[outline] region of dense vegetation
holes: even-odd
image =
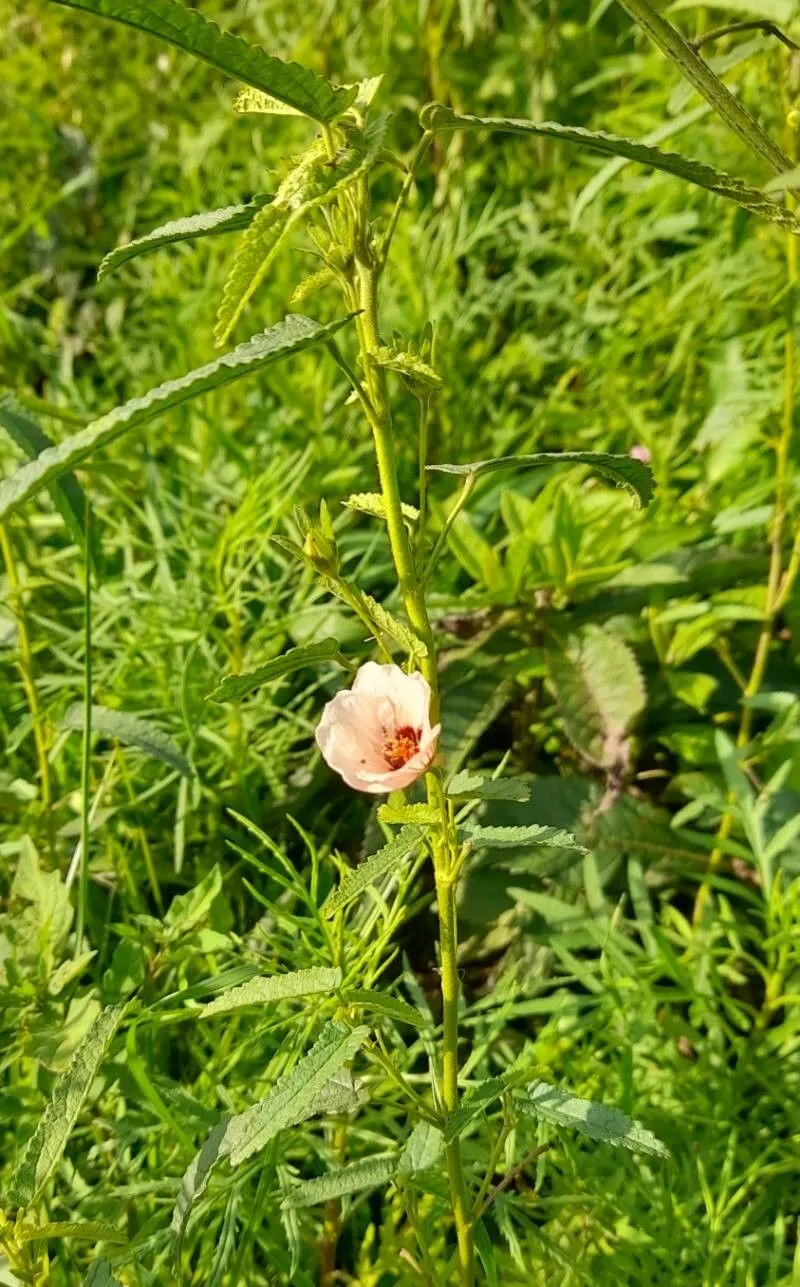
[[[799,544],[793,439],[795,271],[791,191],[616,4],[351,0],[326,5],[205,0],[197,7],[249,40],[348,85],[381,74],[376,107],[392,112],[371,173],[373,215],[385,227],[420,135],[419,110],[437,100],[464,114],[547,120],[647,141],[768,190],[761,215],[679,176],[575,147],[570,139],[466,130],[435,133],[400,214],[380,294],[384,343],[415,347],[419,375],[439,375],[425,399],[431,460],[450,463],[550,451],[649,455],[655,499],[638,509],[625,489],[585,468],[486,473],[449,529],[427,598],[441,649],[442,759],[527,783],[529,799],[489,799],[480,805],[483,826],[554,828],[573,842],[475,846],[460,887],[461,1091],[477,1097],[460,1147],[477,1198],[479,1280],[499,1283],[785,1285],[798,1281]],[[323,763],[313,744],[322,705],[341,687],[332,655],[261,683],[241,703],[208,699],[223,679],[331,637],[357,665],[375,653],[362,619],[291,557],[326,502],[340,567],[380,604],[403,613],[385,523],[340,501],[378,486],[370,438],[344,372],[321,346],[182,403],[78,463],[0,525],[0,1283],[444,1284],[455,1270],[442,1158],[426,1132],[409,1132],[428,1093],[441,1024],[434,876],[420,860],[383,875],[380,896],[365,886],[334,926],[320,908],[345,876],[395,829],[378,819],[374,798],[349,791]],[[112,263],[97,280],[103,256],[154,227],[275,192],[314,127],[298,116],[235,114],[237,88],[216,70],[149,35],[38,0],[0,0],[6,47],[0,148],[0,460],[4,476],[117,405],[214,360],[213,326],[238,232],[169,245]],[[346,961],[375,1035],[337,1083],[339,1098],[277,1136],[256,1156],[217,1169],[193,1206],[180,1181],[222,1115],[241,1114],[335,1028],[355,996],[329,986],[333,959]],[[793,49],[762,25],[712,34],[741,18],[771,19],[792,36],[792,0],[717,4],[712,11],[681,2],[671,16],[791,161],[800,120],[800,67]],[[332,322],[344,314],[329,281],[308,283],[318,248],[302,231],[271,264],[228,348],[287,312]],[[575,1100],[550,1115],[513,1117],[509,1087],[521,1072],[611,1107],[641,1123],[631,1148],[609,1147],[606,1118],[581,1118]],[[403,498],[417,502],[418,384],[393,377],[394,429]],[[315,969],[321,982],[296,997],[206,1014],[199,1009],[254,978]],[[404,1146],[400,1167],[314,1205],[295,1187]],[[459,478],[432,471],[428,477],[428,522],[433,538],[443,531]],[[29,1174],[25,1149],[37,1126],[54,1148]],[[77,1103],[76,1051],[98,1053]],[[478,1086],[505,1076],[493,1099],[478,1103]],[[347,329],[336,334],[343,353],[355,352]]]

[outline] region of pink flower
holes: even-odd
[[[351,689],[339,692],[324,708],[316,733],[317,744],[327,764],[352,788],[371,793],[386,793],[407,787],[426,771],[434,756],[441,725],[430,725],[430,685],[420,673],[405,674],[397,665],[367,662],[359,669]]]
[[[648,447],[641,444],[637,444],[631,448],[628,454],[632,458],[648,465],[651,460],[651,453]]]

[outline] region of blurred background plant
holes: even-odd
[[[383,303],[391,327],[411,338],[436,319],[436,363],[445,385],[429,426],[436,460],[470,460],[541,449],[648,450],[659,489],[645,520],[619,492],[570,472],[488,477],[453,526],[431,591],[434,614],[448,638],[443,674],[446,750],[490,769],[510,742],[514,772],[531,777],[531,803],[488,805],[488,823],[545,822],[575,830],[588,851],[486,851],[462,898],[464,987],[475,1006],[466,1083],[534,1060],[548,1078],[643,1117],[673,1149],[671,1165],[592,1149],[565,1135],[512,1182],[523,1202],[493,1201],[484,1273],[496,1282],[778,1284],[797,1282],[798,990],[797,907],[800,710],[795,670],[800,617],[793,585],[775,613],[768,582],[793,271],[777,229],[671,177],[543,140],[441,134],[398,228]],[[2,1159],[9,1173],[68,1059],[101,1009],[141,987],[150,1022],[129,1028],[67,1150],[41,1220],[96,1222],[98,1240],[127,1240],[124,1283],[170,1281],[169,1217],[181,1174],[210,1125],[290,1064],[302,1045],[285,1001],[249,1022],[191,1024],[189,1004],[257,971],[324,965],[324,942],[302,889],[333,884],[338,854],[355,863],[376,834],[368,803],[343,792],[311,754],[314,721],[335,680],[305,669],[232,708],[205,702],[220,676],[329,635],[356,646],[364,633],[271,539],[293,528],[293,510],[363,488],[372,459],[335,366],[304,356],[173,412],[90,465],[97,563],[93,631],[94,701],[145,722],[99,726],[90,771],[89,958],[73,961],[71,892],[80,833],[81,759],[74,706],[84,695],[83,589],[74,539],[55,508],[39,504],[3,528],[0,621],[0,764]],[[246,200],[278,183],[285,158],[309,139],[306,121],[232,115],[232,87],[209,69],[135,32],[73,16],[39,0],[20,8],[0,0],[5,38],[0,186],[3,383],[53,438],[210,356],[209,324],[225,277],[226,238],[163,249],[97,283],[99,260],[116,245],[186,213]],[[762,186],[769,176],[616,5],[403,1],[304,5],[206,2],[202,11],[268,48],[348,82],[381,72],[395,146],[415,146],[419,105],[433,98],[481,114],[551,119],[653,140]],[[211,1212],[188,1226],[181,1268],[187,1282],[309,1284],[332,1272],[331,1216],[279,1206],[293,1176],[338,1155],[335,1126],[274,1145],[270,1171],[237,1170]],[[412,1005],[437,1004],[431,890],[412,882],[412,901],[359,906],[348,925],[353,952],[378,923],[373,960]],[[725,34],[702,52],[774,136],[784,140],[797,76],[791,51],[762,28]],[[368,1284],[419,1282],[399,1204],[376,1192],[336,1214],[340,1281]],[[91,1244],[43,1228],[37,1237],[17,1235],[5,1280],[74,1284],[89,1270]],[[342,562],[381,599],[393,585],[388,549],[378,525],[344,508],[333,520]],[[277,321],[315,262],[301,246],[276,262],[253,307],[253,328]],[[690,38],[742,17],[774,21],[793,34],[793,4],[672,6]],[[397,1137],[406,1110],[398,1097],[393,1114],[363,1106],[354,1131],[372,1154]],[[426,1047],[389,1016],[386,1039],[413,1079]],[[397,419],[408,495],[415,483],[415,404]],[[446,479],[431,476],[431,523],[441,527],[449,505]],[[743,694],[765,633],[768,665],[755,690]],[[390,210],[398,179],[387,166],[374,195]],[[0,436],[4,472],[23,458],[11,437]],[[796,522],[796,483],[790,469],[783,502]]]

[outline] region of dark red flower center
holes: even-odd
[[[386,739],[384,746],[384,757],[391,769],[396,770],[405,765],[419,749],[421,729],[415,729],[409,726],[403,726],[395,730],[391,736]]]

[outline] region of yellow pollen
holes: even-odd
[[[393,735],[387,739],[384,745],[384,758],[392,770],[398,769],[405,765],[419,749],[421,730],[405,726],[395,730]]]

